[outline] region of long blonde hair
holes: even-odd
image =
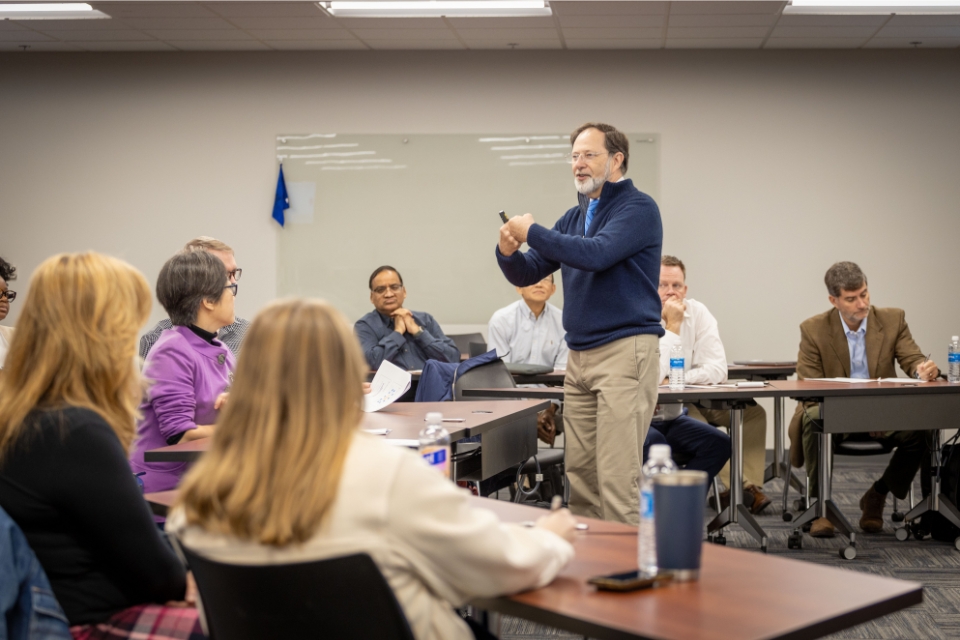
[[[141,393],[139,373],[136,363],[138,332],[148,318],[151,305],[151,292],[143,275],[125,261],[93,252],[55,255],[42,263],[31,277],[29,293],[21,311],[0,379],[0,456],[5,455],[21,434],[26,416],[35,408],[55,409],[71,406],[87,408],[99,414],[114,430],[125,449],[129,449],[135,433],[135,419]]]
[[[308,540],[316,533],[334,503],[350,443],[361,418],[362,386],[367,366],[353,331],[341,314],[321,300],[289,299],[272,303],[259,313],[247,333],[226,408],[221,413],[209,450],[182,481],[179,499],[187,522],[210,531],[278,547]]]

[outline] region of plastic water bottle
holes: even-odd
[[[638,535],[638,566],[642,575],[656,575],[657,569],[656,533],[654,515],[654,483],[653,479],[656,475],[676,472],[676,467],[671,458],[671,449],[669,445],[652,445],[649,450],[649,458],[643,466],[642,470],[640,490],[640,511]]]
[[[952,335],[950,344],[948,348],[948,382],[953,383],[960,383],[960,337]]]
[[[451,451],[449,434],[442,424],[442,414],[438,412],[431,412],[426,415],[427,426],[419,434],[419,453],[430,465],[442,473],[448,480],[451,474],[450,463],[450,455]]]
[[[682,391],[684,388],[684,354],[682,345],[673,345],[670,351],[670,362],[669,385],[670,390],[675,391]]]

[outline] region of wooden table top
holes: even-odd
[[[779,391],[779,395],[794,398],[818,398],[844,396],[883,396],[929,394],[934,395],[960,393],[960,385],[952,384],[942,380],[929,382],[891,383],[881,383],[874,381],[867,381],[855,383],[803,380],[781,381],[770,381],[770,385]]]
[[[415,403],[395,403],[375,413],[365,413],[360,428],[369,430],[382,429],[390,430],[384,438],[388,440],[416,440],[425,423],[425,415],[430,412],[441,412],[445,419],[463,418],[463,422],[444,422],[444,427],[450,434],[452,441],[481,434],[547,408],[549,404],[546,400],[533,400],[471,401]],[[190,461],[198,459],[209,446],[209,437],[144,452],[147,462]]]

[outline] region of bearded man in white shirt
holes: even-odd
[[[525,287],[515,287],[521,299],[495,312],[489,321],[488,330],[488,349],[496,349],[498,355],[504,362],[543,365],[560,370],[566,369],[568,352],[562,320],[562,310],[547,302],[557,290],[552,273],[538,283]],[[557,405],[553,404],[551,408],[541,413],[538,420],[538,437],[552,446],[555,440],[556,430],[555,416]]]
[[[685,267],[681,259],[664,254],[661,259],[659,294],[662,304],[662,322],[666,332],[660,340],[661,364],[661,380],[669,370],[669,354],[672,346],[683,344],[685,367],[685,384],[718,384],[727,381],[727,360],[719,334],[717,321],[703,304],[686,296]],[[766,413],[761,406],[750,406],[743,413],[744,503],[755,515],[772,502],[762,491],[765,467]],[[690,403],[683,405],[690,417],[717,426],[730,427],[730,411],[702,409]],[[720,478],[730,487],[729,464],[720,472]],[[721,495],[721,510],[729,504],[729,489]]]

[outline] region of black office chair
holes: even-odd
[[[325,560],[285,565],[240,565],[221,563],[202,556],[179,544],[177,544],[196,580],[211,640],[261,640],[265,638],[334,638],[346,640],[414,640],[413,634],[394,593],[369,555],[362,553]]]
[[[468,353],[471,358],[481,355],[487,352],[488,350],[487,344],[484,342],[469,342],[469,349]]]
[[[485,488],[488,493],[492,492],[516,482],[517,488],[514,498],[518,502],[539,493],[544,471],[554,468],[559,468],[562,487],[562,493],[565,497],[567,485],[564,462],[564,449],[539,449],[537,454],[528,459],[523,465],[518,465],[508,473],[504,472],[495,485]],[[503,360],[496,360],[490,363],[474,368],[459,377],[454,384],[454,400],[495,400],[499,398],[487,398],[475,396],[463,397],[463,389],[492,388],[516,388],[516,382]],[[520,478],[525,475],[530,478],[531,489],[524,491]],[[558,420],[558,427],[562,423]]]
[[[454,341],[461,354],[470,354],[470,343],[485,343],[482,333],[472,333],[470,334],[451,334],[447,336]]]

